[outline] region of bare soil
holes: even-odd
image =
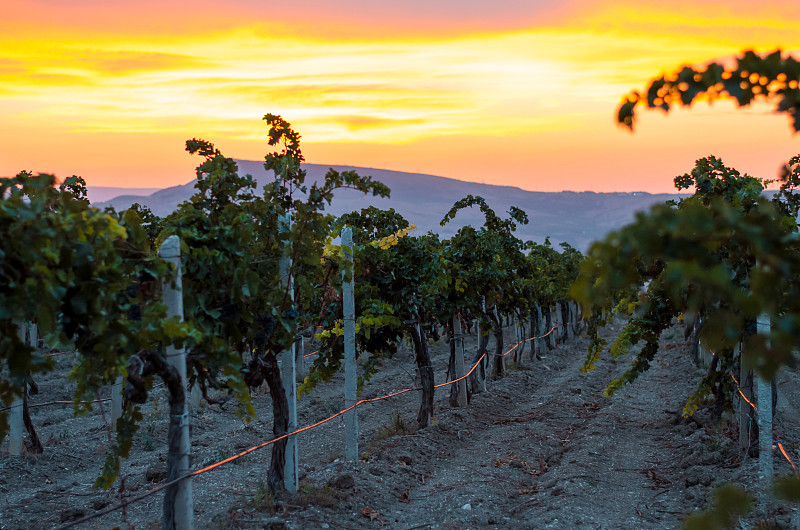
[[[196,528],[254,528],[518,528],[663,529],[679,527],[686,513],[709,505],[713,487],[728,481],[754,488],[756,460],[739,452],[736,431],[728,416],[714,421],[704,409],[687,420],[678,414],[703,372],[691,364],[680,327],[665,335],[662,351],[649,372],[611,398],[601,396],[607,382],[627,368],[627,359],[616,362],[605,359],[589,374],[580,373],[588,341],[580,336],[532,361],[528,348],[520,365],[510,362],[507,376],[488,382],[488,392],[474,394],[467,409],[451,408],[446,389],[437,390],[434,424],[422,429],[414,428],[419,391],[359,407],[361,460],[356,464],[344,462],[344,422],[338,418],[299,436],[301,492],[277,500],[269,496],[265,485],[270,456],[268,447],[193,479]],[[89,416],[73,418],[69,404],[32,408],[33,421],[44,444],[44,454],[10,458],[5,443],[0,448],[0,529],[56,528],[158,486],[165,478],[167,406],[164,388],[155,390],[129,459],[123,463],[121,478],[110,491],[92,490],[110,442],[108,426],[98,408]],[[224,459],[271,438],[271,406],[267,392],[254,392],[254,404],[260,416],[247,425],[234,415],[235,405],[201,407],[192,414],[193,468]],[[83,524],[79,528],[160,528],[162,492]],[[781,373],[775,435],[795,459],[800,428],[795,411],[800,403],[796,371]],[[413,354],[404,347],[364,389],[361,398],[371,398],[414,386]],[[338,377],[299,400],[299,425],[320,421],[343,408],[343,381]],[[71,384],[65,382],[71,355],[59,357],[59,370],[38,380],[40,391],[33,403],[71,399]],[[757,511],[746,521],[750,525],[766,522],[789,525],[791,509],[776,503],[767,512]],[[449,348],[443,341],[430,345],[437,383],[445,381]],[[775,474],[791,473],[791,465],[777,453]],[[466,337],[468,359],[474,355],[477,341],[474,335]],[[618,323],[604,330],[611,340],[621,330]]]

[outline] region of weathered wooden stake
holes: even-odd
[[[709,367],[713,358],[710,352],[703,343],[700,337],[700,330],[702,329],[703,321],[703,317],[697,317],[696,331],[692,339],[698,341],[697,357],[700,367],[705,368]]]
[[[576,309],[576,305],[573,301],[568,301],[567,306],[569,309],[570,320],[569,325],[569,334],[570,338],[574,338],[578,332],[577,327],[578,317],[578,313]]]
[[[23,421],[23,397],[15,395],[9,413],[9,455],[18,457],[22,455],[24,422]],[[17,329],[19,340],[25,344],[27,343],[27,323],[19,323]],[[24,381],[22,391],[26,390]],[[16,383],[12,379],[12,384]]]
[[[29,336],[28,343],[30,345],[36,350],[38,350],[39,344],[39,340],[38,327],[35,323],[30,323],[28,329]]]
[[[298,427],[297,412],[296,355],[295,342],[291,347],[281,353],[281,363],[280,367],[282,383],[288,406],[288,432],[296,431]],[[290,436],[287,440],[285,451],[284,480],[284,485],[287,491],[294,493],[298,491],[299,487],[298,459],[299,457],[297,436]],[[293,279],[290,274],[292,263],[290,257],[283,257],[280,263],[281,273],[284,283],[284,287],[288,290],[290,299],[294,302],[294,288]],[[280,221],[282,230],[290,229],[291,221],[284,216]]]
[[[566,314],[565,331],[565,336],[567,340],[571,339],[574,335],[574,319],[572,311],[572,306],[571,301],[567,300],[564,304]]]
[[[178,236],[172,235],[162,243],[159,253],[162,259],[173,264],[176,272],[176,277],[174,286],[166,284],[163,290],[163,299],[167,307],[167,318],[177,316],[181,322],[184,318],[183,303],[182,276],[180,241]],[[174,528],[187,529],[194,529],[192,490],[191,477],[178,483],[174,504]],[[180,424],[181,429],[179,442],[178,477],[187,475],[190,470],[190,455],[191,451],[190,436],[190,428],[187,393],[184,392],[184,401]],[[187,380],[186,351],[171,346],[166,348],[167,358],[167,363],[174,367],[180,376],[183,388],[188,389]],[[162,525],[168,525],[167,521],[162,521]]]
[[[467,358],[466,350],[465,346],[465,342],[462,334],[461,347],[461,356],[464,360],[465,366],[465,372],[467,367],[471,368],[473,366],[466,366]],[[465,387],[467,386],[466,379],[465,380]]]
[[[551,309],[552,319],[554,329],[552,334],[553,338],[553,344],[557,346],[561,341],[561,331],[562,327],[561,318],[560,304],[556,301],[553,305],[553,309]]]
[[[743,356],[743,350],[739,344],[734,351],[734,355],[740,357],[740,371],[738,375],[739,386],[737,394],[737,405],[739,421],[739,448],[744,452],[748,452],[751,442],[751,436],[754,429],[754,423],[757,417],[755,411],[751,405],[747,400],[754,404],[755,400],[752,391],[752,387],[747,385],[748,378],[752,376],[752,372],[745,367]]]
[[[296,379],[297,383],[303,383],[309,372],[309,365],[304,356],[305,349],[304,346],[304,336],[300,333],[295,339]]]
[[[355,356],[355,318],[354,285],[352,275],[354,258],[353,251],[352,231],[351,227],[344,227],[341,233],[341,242],[345,256],[345,266],[343,272],[343,315],[345,350],[344,368],[345,372],[345,407],[354,406],[357,400],[357,366]],[[358,462],[358,420],[356,408],[344,413],[346,455],[347,461]],[[347,279],[347,270],[351,271],[350,277]]]
[[[773,435],[772,412],[772,385],[770,381],[764,380],[761,376],[757,376],[757,397],[759,437],[759,474],[762,484],[762,489],[767,499],[772,488],[773,468]],[[768,315],[760,315],[757,321],[757,333],[769,333],[771,323]]]
[[[500,327],[499,334],[502,342],[504,343],[503,326],[503,317],[499,310],[498,306],[495,304],[495,314]],[[497,355],[502,355],[499,359],[502,370],[502,377],[507,373],[507,360],[505,355],[503,355],[504,351],[498,351],[496,348],[495,353]],[[499,375],[496,367],[499,366],[495,363],[493,363],[495,366],[493,373],[496,378]],[[497,335],[495,335],[495,339],[497,339]]]
[[[453,339],[455,342],[455,379],[461,378],[466,374],[464,356],[463,333],[461,327],[461,322],[455,315],[452,320],[453,328]],[[458,396],[458,407],[467,407],[467,392],[466,377],[457,382]]]
[[[286,350],[281,353],[281,378],[288,404],[289,417],[288,420],[288,432],[292,432],[298,429],[297,412],[297,403],[295,363],[295,344],[293,343],[290,349]],[[293,493],[298,491],[299,486],[298,465],[298,456],[297,436],[290,436],[287,440],[285,456],[284,478],[286,490]]]
[[[544,317],[544,313],[541,306],[537,304],[536,308],[537,314],[537,323],[536,336],[538,337],[535,341],[538,345],[538,351],[541,355],[545,355],[547,351],[546,340],[543,336],[546,332],[545,328],[546,326]]]

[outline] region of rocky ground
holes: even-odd
[[[578,337],[532,361],[527,350],[520,366],[510,362],[507,377],[489,382],[488,391],[473,396],[467,409],[451,408],[445,391],[437,391],[434,423],[423,430],[414,428],[419,392],[364,405],[359,410],[361,460],[356,464],[344,462],[344,424],[340,418],[300,435],[300,493],[274,500],[264,486],[270,450],[257,451],[193,480],[196,528],[525,528],[654,529],[679,527],[686,513],[708,506],[714,486],[728,481],[755,485],[755,460],[738,451],[737,431],[727,418],[716,422],[703,410],[687,420],[678,414],[703,372],[691,365],[680,330],[665,335],[661,354],[648,373],[610,399],[602,396],[604,385],[627,367],[627,360],[601,362],[592,373],[580,373],[588,340]],[[100,471],[110,437],[101,413],[73,419],[69,405],[34,408],[33,420],[46,447],[43,454],[10,459],[4,444],[0,450],[0,528],[56,528],[157,486],[166,476],[166,399],[162,388],[148,407],[130,459],[123,464],[122,478],[110,492],[100,492],[90,488]],[[192,414],[193,459],[195,468],[227,457],[271,438],[270,397],[257,391],[253,400],[260,417],[247,425],[233,415],[235,405],[201,407]],[[160,528],[161,492],[78,527],[83,528]],[[800,428],[795,411],[800,400],[796,372],[782,373],[775,431],[790,455],[797,455]],[[403,348],[367,386],[361,397],[377,397],[415,384],[411,352]],[[339,411],[343,406],[342,381],[339,377],[300,400],[299,425],[307,425]],[[70,399],[70,388],[57,373],[39,381],[41,391],[34,402]],[[790,524],[791,509],[775,503],[767,512],[756,512],[742,525]],[[443,342],[431,344],[437,383],[445,380],[448,347]],[[786,459],[775,457],[775,473],[792,471]],[[622,328],[618,323],[604,330],[611,340]],[[467,336],[468,357],[474,354],[476,339]],[[69,367],[69,355],[59,360],[62,375]]]

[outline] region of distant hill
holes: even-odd
[[[161,190],[161,188],[131,188],[115,187],[87,186],[87,195],[89,200],[93,203],[98,203],[111,200],[124,194],[131,196],[148,196],[156,192]]]
[[[469,224],[477,227],[484,223],[480,211],[474,208],[460,212],[454,221],[442,228],[438,223],[455,202],[469,194],[482,196],[499,215],[504,216],[511,205],[524,209],[529,217],[529,225],[518,227],[517,234],[521,239],[542,242],[548,236],[554,245],[563,241],[582,251],[587,250],[591,242],[631,221],[635,212],[644,210],[654,204],[678,198],[677,194],[651,194],[643,192],[600,193],[590,192],[533,192],[514,187],[474,183],[430,175],[348,166],[331,166],[303,164],[308,173],[307,182],[321,180],[329,166],[339,171],[354,170],[363,175],[369,175],[391,187],[391,198],[385,199],[365,196],[352,190],[337,190],[329,212],[337,215],[373,205],[382,209],[393,208],[418,227],[419,233],[434,231],[444,238],[450,237],[462,226]],[[111,206],[120,211],[137,202],[147,206],[157,215],[166,216],[194,193],[194,181],[183,185],[164,189],[146,196],[122,195],[107,201],[94,203],[99,207]],[[267,174],[262,162],[238,160],[240,174],[251,174],[261,186],[272,180],[272,174]]]

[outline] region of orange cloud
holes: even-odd
[[[78,50],[63,55],[60,59],[70,66],[81,67],[105,74],[123,74],[148,70],[171,70],[193,68],[209,64],[191,56],[178,54],[147,51],[123,50],[108,51],[100,50]]]
[[[707,118],[697,112],[645,118],[633,137],[617,129],[612,120],[618,98],[666,68],[730,56],[746,47],[800,49],[800,7],[780,2],[693,2],[661,3],[581,0],[556,3],[506,0],[491,5],[470,0],[434,2],[415,0],[396,5],[362,0],[271,2],[240,0],[224,4],[207,0],[166,3],[150,1],[125,4],[73,0],[56,2],[9,0],[9,14],[0,24],[0,113],[2,117],[0,173],[13,174],[21,168],[48,171],[53,167],[80,167],[92,184],[104,183],[103,175],[138,175],[136,185],[178,184],[192,178],[192,172],[177,172],[191,164],[182,149],[183,139],[200,136],[216,142],[232,156],[261,158],[265,149],[263,113],[282,113],[303,135],[307,154],[312,161],[412,170],[470,179],[492,178],[530,188],[617,189],[631,183],[634,163],[659,159],[658,184],[643,184],[640,189],[669,189],[675,166],[686,167],[698,153],[685,139],[723,151],[733,144],[756,159],[789,136],[785,120],[750,120],[748,114],[717,105]],[[131,141],[137,145],[135,162],[129,154]],[[594,158],[589,178],[584,159]],[[715,121],[727,126],[709,133]],[[177,150],[168,156],[165,145]]]

